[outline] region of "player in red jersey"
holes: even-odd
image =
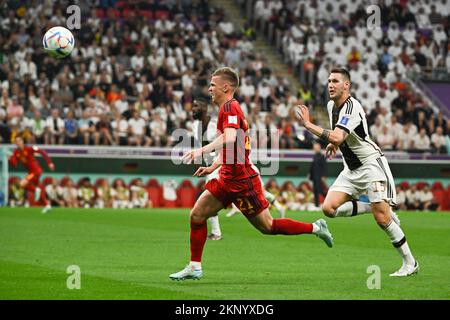
[[[210,217],[216,215],[222,208],[226,208],[230,203],[234,203],[254,227],[264,234],[274,235],[278,234],[295,235],[306,233],[315,234],[331,248],[333,239],[327,227],[325,220],[321,219],[313,223],[305,223],[289,219],[273,219],[268,209],[269,202],[265,199],[259,174],[252,168],[252,164],[249,159],[250,149],[250,139],[248,135],[248,124],[238,102],[232,97],[240,82],[237,73],[230,68],[224,67],[216,70],[212,75],[209,90],[213,102],[220,107],[217,124],[218,136],[215,140],[207,145],[189,152],[183,156],[183,162],[189,163],[210,152],[216,150],[219,155],[210,167],[200,167],[193,176],[201,176],[208,175],[220,166],[219,177],[211,180],[205,185],[206,190],[201,194],[190,213],[190,238],[191,262],[182,270],[169,276],[173,280],[200,279],[203,275],[201,260],[203,249],[207,236],[207,229],[206,220]]]
[[[16,147],[17,146],[9,160],[12,165],[16,166],[19,160],[28,170],[28,175],[20,181],[20,186],[26,190],[27,190],[27,197],[30,206],[37,205],[45,205],[41,213],[45,213],[52,208],[51,207],[45,196],[45,191],[39,189],[39,180],[43,171],[34,155],[37,154],[41,154],[44,158],[50,170],[54,171],[55,167],[47,153],[36,146],[26,146],[21,136],[15,138]],[[35,198],[39,199],[36,202]]]

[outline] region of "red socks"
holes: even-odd
[[[190,226],[191,230],[190,235],[191,260],[192,261],[201,262],[202,254],[204,245],[206,241],[207,235],[207,226],[206,221],[202,222],[203,223],[193,222],[191,219]]]
[[[35,199],[36,186],[31,184],[29,184],[25,186],[25,190],[27,190],[27,196],[28,202],[30,206],[34,206],[36,204]]]
[[[306,233],[312,233],[313,227],[312,223],[305,223],[290,219],[283,218],[281,219],[273,219],[272,230],[272,234],[295,235]]]

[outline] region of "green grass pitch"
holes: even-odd
[[[189,259],[189,243],[188,210],[127,210],[55,209],[45,215],[38,209],[0,208],[0,299],[224,299],[228,300],[245,299],[450,299],[450,213],[399,213],[411,249],[421,264],[421,272],[415,276],[404,278],[391,278],[387,275],[401,266],[401,260],[385,235],[369,215],[350,218],[326,219],[335,239],[335,245],[331,250],[319,239],[312,235],[290,236],[265,236],[260,234],[241,216],[227,218],[221,213],[221,224],[225,239],[218,241],[207,241],[203,257],[204,278],[199,281],[172,282],[167,275],[183,268]],[[78,265],[81,271],[81,289],[69,290],[66,285],[69,265]],[[370,265],[379,265],[381,272],[381,288],[369,290],[366,281],[372,274],[366,273]],[[322,217],[321,213],[290,213],[288,217],[310,222]]]

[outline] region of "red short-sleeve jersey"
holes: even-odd
[[[219,172],[221,179],[240,180],[259,175],[252,167],[252,165],[249,159],[250,147],[249,127],[238,101],[234,99],[231,99],[223,104],[220,108],[218,116],[217,129],[220,135],[224,132],[225,128],[235,128],[237,131],[237,137],[235,142],[231,145],[227,145],[222,151],[222,165]]]
[[[42,169],[34,155],[37,154],[41,154],[48,165],[52,163],[46,152],[36,146],[25,146],[23,150],[15,149],[13,154],[10,159],[11,164],[16,167],[18,160],[28,169],[29,173],[38,173],[42,172]]]

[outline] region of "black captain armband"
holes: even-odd
[[[320,136],[321,139],[327,142],[329,142],[329,138],[331,131],[327,129],[324,129],[321,135]]]

